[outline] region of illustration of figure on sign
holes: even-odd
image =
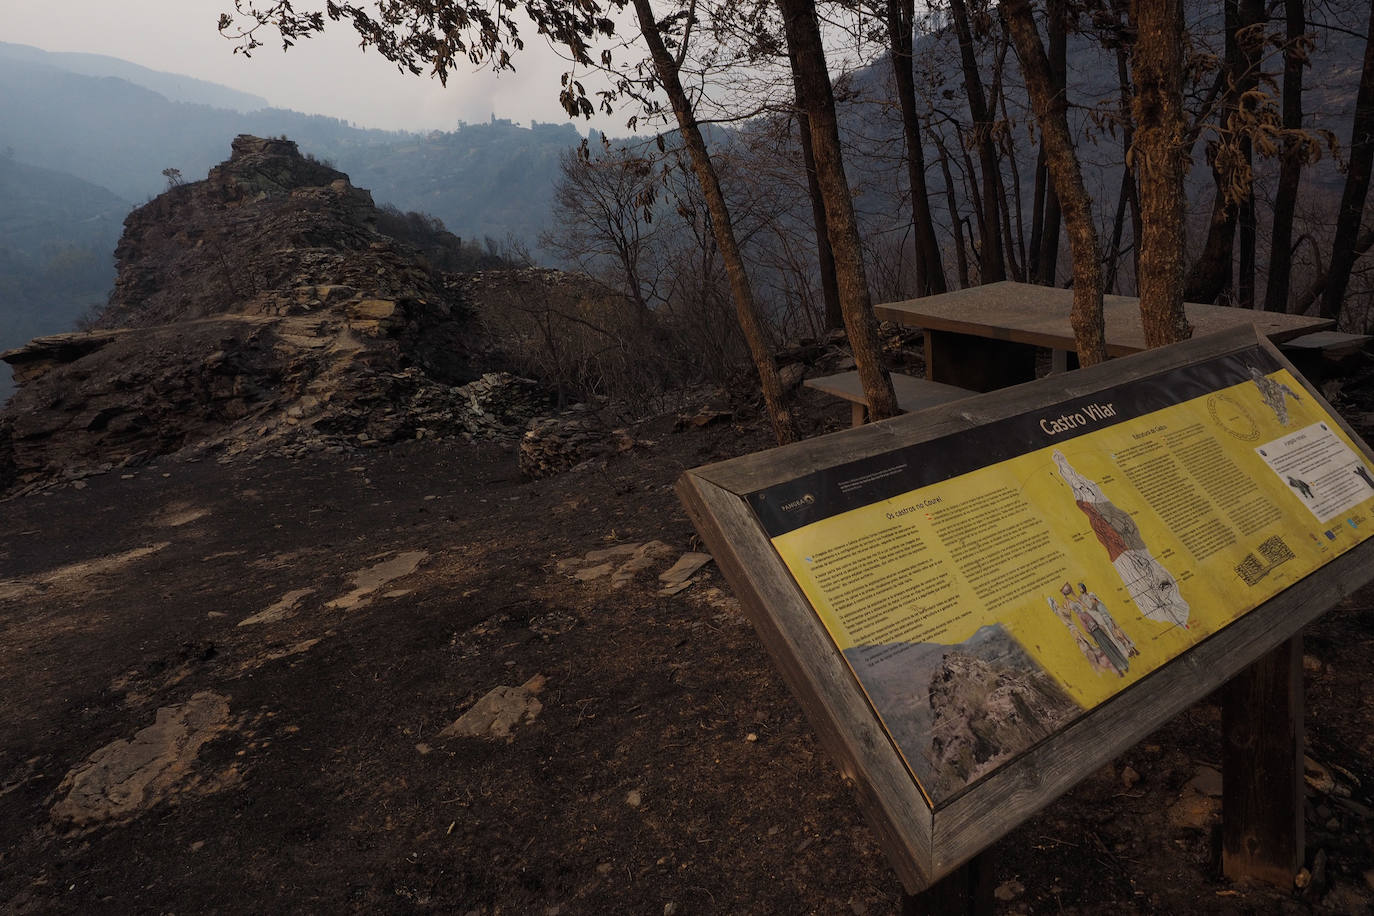
[[[1092,644],[1075,623],[1069,609],[1060,606],[1053,597],[1047,597],[1047,601],[1050,608],[1070,632],[1078,648],[1096,672],[1101,673],[1120,673],[1111,664],[1106,654]]]
[[[1061,477],[1073,492],[1076,504],[1087,518],[1095,534],[1121,578],[1130,596],[1144,616],[1152,620],[1188,627],[1190,607],[1180,594],[1176,580],[1150,553],[1134,520],[1105,497],[1098,485],[1075,470],[1060,451],[1056,450],[1052,456]]]
[[[1305,499],[1312,499],[1313,493],[1311,486],[1306,482],[1291,475],[1287,477],[1287,484],[1294,489]]]
[[[1085,605],[1077,600],[1071,584],[1067,582],[1060,589],[1064,599],[1064,606],[1077,615],[1085,631],[1119,676],[1123,676],[1129,670],[1129,663],[1125,655],[1116,644],[1101,621]]]
[[[1300,396],[1290,388],[1283,383],[1270,378],[1252,366],[1250,372],[1252,380],[1258,389],[1265,404],[1273,410],[1280,424],[1287,426],[1288,420],[1287,397],[1292,397],[1295,402],[1301,402]]]
[[[1121,628],[1112,617],[1105,605],[1095,593],[1089,591],[1085,583],[1081,582],[1078,585],[1080,593],[1080,601],[1086,604],[1096,617],[1104,623],[1117,646],[1128,658],[1140,655],[1140,653],[1134,642]]]

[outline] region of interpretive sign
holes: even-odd
[[[1272,346],[1246,328],[687,473],[679,488],[700,530],[736,587],[779,664],[841,764],[873,800],[868,808],[909,891],[927,886],[1191,701],[1196,700],[1330,606],[1324,595],[1370,577],[1352,555],[1374,556],[1374,467],[1366,448]],[[1316,571],[1341,566],[1308,589]]]

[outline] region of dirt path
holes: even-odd
[[[0,910],[19,912],[433,911],[486,914],[894,913],[898,887],[842,780],[824,755],[711,564],[677,595],[662,595],[657,575],[698,544],[670,489],[680,469],[766,445],[758,433],[722,425],[676,433],[666,423],[639,433],[657,443],[599,469],[534,483],[519,480],[510,448],[447,441],[252,465],[162,464],[0,504]],[[1372,596],[1356,595],[1308,634],[1309,742],[1314,768],[1308,842],[1323,871],[1303,894],[1233,888],[1216,875],[1217,708],[1202,702],[995,846],[999,908],[1008,913],[1367,911],[1374,879],[1374,716],[1368,696],[1374,645]],[[485,696],[510,734],[470,737],[440,734]]]

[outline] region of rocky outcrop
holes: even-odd
[[[211,169],[207,180],[174,187],[130,214],[115,253],[118,273],[110,304],[96,322],[99,327],[147,327],[226,314],[281,315],[342,306],[354,319],[393,322],[411,312],[444,307],[437,279],[419,264],[411,251],[376,233],[377,212],[369,192],[352,186],[345,174],[299,154],[294,142],[240,136],[233,141],[231,159]]]
[[[487,693],[455,721],[438,733],[438,738],[469,737],[513,740],[512,732],[517,726],[533,724],[544,706],[536,697],[543,692],[548,680],[544,675],[535,675],[520,686],[498,686]]]
[[[172,452],[211,452],[219,456],[343,449],[429,435],[516,436],[548,403],[535,383],[474,369],[490,355],[462,294],[463,284],[434,272],[415,250],[376,231],[377,213],[368,191],[351,186],[346,175],[300,154],[293,142],[241,136],[233,141],[231,157],[199,182],[177,186],[130,214],[116,253],[118,273],[114,294],[93,331],[44,337],[0,356],[13,367],[19,389],[0,419],[0,486],[91,472]]]

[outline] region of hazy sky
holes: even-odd
[[[529,29],[525,51],[515,59],[518,71],[497,77],[487,71],[452,74],[447,89],[434,79],[403,74],[373,51],[361,52],[354,31],[345,23],[329,23],[323,36],[301,42],[283,54],[279,42],[270,41],[249,59],[232,54],[232,44],[220,36],[216,27],[220,11],[232,11],[232,0],[5,0],[3,40],[53,51],[75,51],[104,54],[153,68],[208,80],[262,96],[275,106],[337,117],[369,127],[423,131],[454,128],[458,121],[486,121],[492,114],[517,121],[565,122],[569,119],[557,102],[558,78],[564,63]],[[621,133],[624,117],[593,122],[596,127]],[[323,0],[297,0],[299,11],[323,7]],[[579,121],[578,128],[585,133],[587,124]]]

